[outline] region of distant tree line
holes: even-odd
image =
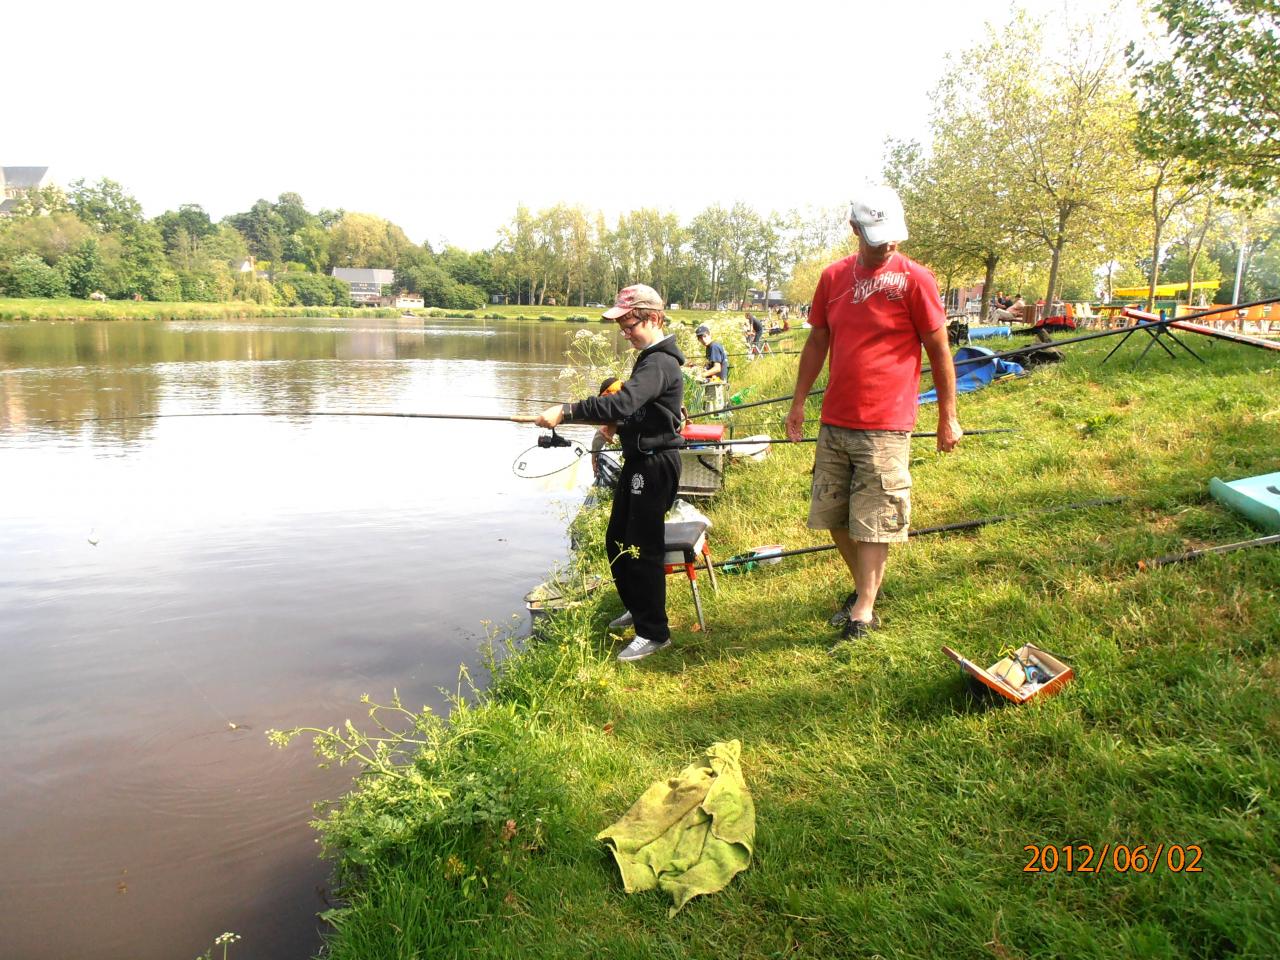
[[[658,288],[669,301],[711,304],[745,301],[754,285],[777,289],[797,261],[829,247],[844,230],[838,211],[762,215],[742,203],[726,208],[715,204],[682,225],[673,214],[647,209],[629,212],[609,226],[602,215],[562,204],[536,213],[520,206],[492,249],[471,252],[449,245],[436,252],[429,243],[413,244],[398,225],[370,214],[332,210],[309,211],[298,193],[283,193],[274,203],[264,199],[215,223],[199,204],[186,204],[147,220],[138,202],[117,182],[105,179],[91,185],[79,179],[66,190],[51,186],[26,194],[11,217],[0,220],[0,294],[19,297],[88,297],[99,292],[111,299],[210,301],[241,300],[288,305],[346,304],[348,287],[330,275],[334,266],[394,269],[394,292],[421,294],[429,306],[474,310],[495,298],[516,304],[577,304],[610,301],[620,287],[641,278]]]

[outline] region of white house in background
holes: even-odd
[[[30,167],[6,166],[0,168],[0,216],[8,216],[26,192],[48,186],[48,167]]]
[[[402,309],[420,309],[425,307],[425,301],[423,296],[406,293],[402,293],[396,297],[393,305],[397,308]]]
[[[390,300],[383,297],[383,288],[394,284],[394,271],[390,269],[364,268],[350,268],[334,267],[331,276],[350,284],[350,300],[357,305],[389,305]]]

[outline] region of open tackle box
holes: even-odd
[[[1025,644],[986,669],[970,661],[949,646],[943,646],[942,651],[960,666],[979,692],[987,689],[1015,703],[1024,703],[1037,697],[1046,697],[1055,694],[1074,677],[1073,669],[1059,658],[1031,644]]]

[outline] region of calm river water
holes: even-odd
[[[326,908],[327,865],[318,859],[310,804],[342,794],[351,771],[320,771],[306,741],[280,752],[263,731],[297,725],[326,726],[362,716],[361,693],[443,707],[439,687],[456,687],[459,663],[475,664],[488,620],[502,626],[523,613],[521,596],[566,555],[565,519],[582,494],[557,481],[518,480],[510,467],[537,432],[514,424],[372,418],[232,417],[49,423],[61,419],[218,411],[360,410],[505,414],[542,408],[495,397],[559,398],[564,351],[579,326],[547,323],[288,319],[229,322],[0,324],[0,956],[8,960],[193,957],[225,930],[242,934],[234,958],[310,958],[320,945],[316,912]]]

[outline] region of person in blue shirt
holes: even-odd
[[[700,325],[695,332],[696,337],[705,349],[706,365],[701,374],[702,379],[709,380],[717,377],[722,382],[728,383],[729,360],[723,345],[713,339],[710,329],[705,325]]]

